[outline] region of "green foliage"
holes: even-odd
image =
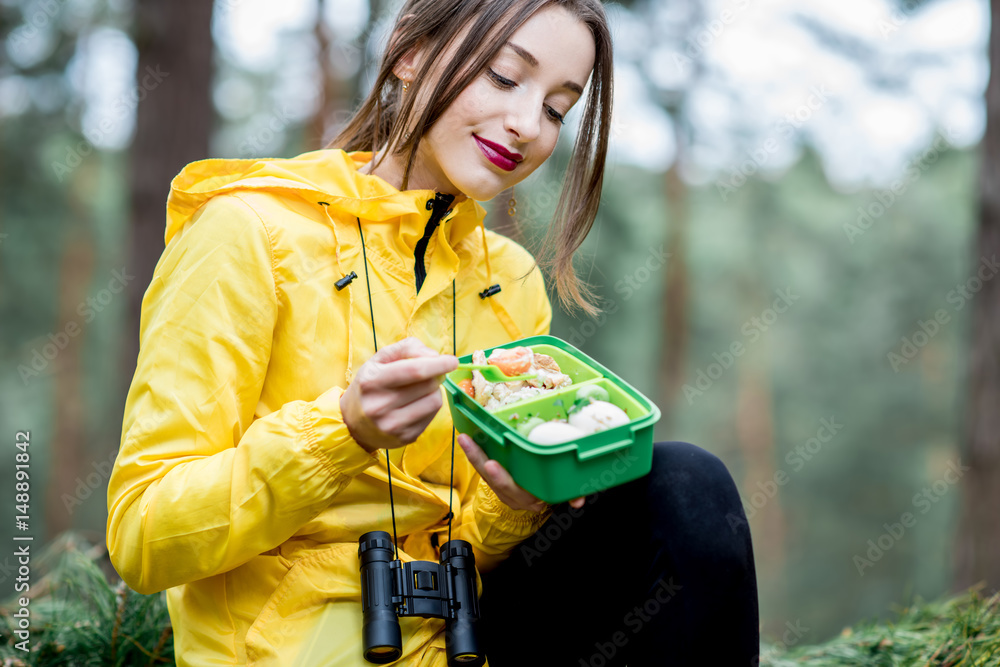
[[[887,623],[863,622],[844,630],[840,636],[822,645],[794,647],[786,652],[781,644],[763,647],[760,665],[764,667],[824,667],[847,665],[872,667],[913,665],[922,667],[941,666],[1000,666],[1000,592],[988,598],[982,598],[974,588],[951,599],[909,606],[899,610],[897,619]]]
[[[13,632],[18,622],[12,615],[19,607],[16,597],[0,606],[0,656],[4,665],[21,665],[34,667],[91,666],[133,667],[143,665],[151,667],[174,664],[172,633],[164,593],[142,595],[130,589],[120,579],[110,582],[95,560],[103,551],[103,545],[94,549],[70,535],[51,544],[32,571],[33,580],[38,569],[44,572],[40,580],[31,587],[29,653],[14,647],[20,640]]]

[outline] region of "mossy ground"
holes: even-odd
[[[919,602],[896,611],[890,623],[861,622],[844,630],[839,636],[821,645],[795,647],[786,651],[773,646],[762,646],[761,667],[818,667],[849,666],[882,667],[899,666],[983,667],[1000,665],[1000,593],[985,597],[974,588],[948,599],[930,602]]]

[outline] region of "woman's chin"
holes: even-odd
[[[509,187],[509,185],[497,183],[480,182],[470,183],[456,183],[456,186],[469,198],[480,202],[489,201],[501,194]]]
[[[494,172],[489,166],[471,165],[465,162],[465,167],[446,170],[445,173],[454,173],[456,177],[450,179],[451,183],[461,192],[470,198],[481,202],[491,200],[502,193],[511,186],[510,178]]]

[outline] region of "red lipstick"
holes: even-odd
[[[490,162],[506,171],[512,171],[523,158],[519,153],[512,152],[500,145],[482,138],[476,135],[473,135],[480,149]]]

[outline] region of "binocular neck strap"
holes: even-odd
[[[361,222],[359,216],[357,218],[359,233],[361,240],[370,313],[373,337],[374,349],[378,351],[378,347],[370,287],[370,282],[367,258]],[[397,541],[398,542],[395,517],[391,475],[391,463],[388,448],[385,452],[389,488],[390,506],[392,519],[394,558],[399,561]],[[455,513],[451,510],[453,492],[454,472],[455,430],[453,426],[452,433],[451,459],[449,491],[448,537],[450,543],[452,535],[452,523]],[[456,316],[456,283],[454,278],[452,282],[453,310],[453,355],[457,357]]]

